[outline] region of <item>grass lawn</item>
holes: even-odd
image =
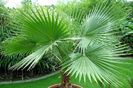
[[[4,84],[0,85],[0,88],[46,88],[51,85],[53,84],[60,83],[60,78],[59,74],[57,74],[48,78],[36,81],[23,83],[9,84]],[[74,79],[72,81],[73,83],[81,85],[83,88],[88,88],[89,85],[89,88],[92,88],[91,84],[90,86],[89,83],[85,83],[81,81],[80,83],[78,80]],[[99,88],[98,86],[97,88]]]
[[[45,79],[43,79],[36,81],[23,83],[9,84],[4,84],[0,85],[0,88],[49,88],[47,87],[53,84],[59,83],[60,82],[60,78],[59,74],[56,74],[56,75],[49,77]],[[78,84],[82,86],[84,88],[100,88],[97,84],[97,86],[93,84],[92,86],[92,84],[87,82],[85,83],[82,81],[79,82],[79,80],[73,78],[72,81],[72,83]],[[103,87],[106,88],[108,87]]]

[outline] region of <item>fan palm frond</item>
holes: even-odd
[[[25,58],[23,59],[19,62],[10,68],[13,69],[21,69],[21,68],[25,69],[27,66],[29,71],[31,69],[34,67],[35,67],[35,66],[44,55],[45,54],[50,50],[51,50],[54,45],[56,46],[58,44],[56,42],[51,45],[49,46],[44,46],[34,52]]]
[[[60,65],[66,70],[65,72],[69,74],[75,75],[75,76],[85,80],[88,78],[91,82],[93,80],[98,83],[99,81],[102,83],[106,82],[107,83],[112,83],[115,85],[120,85],[121,83],[118,77],[121,75],[123,76],[120,70],[123,69],[118,66],[120,65],[127,64],[129,63],[124,63],[126,58],[119,57],[121,54],[122,56],[124,51],[129,48],[125,45],[121,45],[121,42],[119,42],[119,37],[115,35],[117,25],[119,24],[125,15],[123,10],[120,8],[113,5],[106,2],[101,2],[103,3],[99,3],[88,13],[84,14],[84,12],[80,11],[78,13],[78,10],[74,12],[70,15],[65,14],[65,19],[61,17],[54,11],[49,10],[41,8],[39,9],[37,8],[26,13],[25,12],[21,12],[22,14],[19,20],[21,20],[22,28],[19,35],[24,36],[18,39],[14,37],[13,41],[10,40],[10,39],[5,42],[5,52],[7,52],[7,54],[16,54],[24,52],[23,53],[31,51],[31,53],[25,58],[18,63],[11,67],[11,69],[15,69],[26,68],[28,67],[28,70],[32,69],[39,61],[43,56],[44,55],[49,53],[59,60],[64,64]],[[20,44],[25,44],[27,43],[22,43],[28,41],[26,40],[30,40],[26,46]],[[66,22],[66,18],[68,19]],[[74,33],[72,32],[76,32],[76,34]],[[33,43],[29,42],[32,41]],[[30,49],[27,48],[29,47]]]
[[[80,26],[79,26],[81,30],[78,31],[80,31],[79,34],[81,37],[81,39],[77,45],[81,51],[85,51],[83,50],[86,49],[89,45],[90,44],[94,42],[104,43],[110,45],[112,45],[112,43],[119,44],[120,42],[119,43],[119,38],[118,36],[114,36],[117,32],[117,28],[116,28],[119,23],[120,23],[123,18],[124,20],[125,14],[122,12],[124,12],[123,9],[121,9],[118,5],[117,11],[115,11],[113,10],[117,7],[113,5],[106,2],[102,3],[101,5],[101,3],[96,5],[92,10],[90,10],[89,14],[87,14],[85,18],[82,21]],[[118,14],[123,14],[120,16],[118,16]]]
[[[49,9],[42,8],[42,7],[38,9],[36,6],[36,9],[32,10],[31,8],[31,12],[21,12],[22,14],[20,18],[19,19],[22,25],[22,29],[20,31],[19,35],[10,39],[9,39],[4,42],[4,46],[5,50],[4,52],[9,55],[15,54],[30,53],[30,55],[25,58],[15,65],[10,68],[12,69],[16,69],[25,68],[28,66],[29,66],[28,70],[29,69],[33,68],[43,56],[45,54],[51,50],[52,50],[53,47],[58,46],[58,43],[61,42],[62,39],[67,38],[68,35],[69,37],[69,32],[65,21],[60,17],[59,16],[56,12],[48,10]]]
[[[115,6],[111,5],[106,2],[105,3],[99,4],[96,5],[90,12],[82,22],[80,26],[81,28],[80,32],[79,34],[80,38],[77,42],[74,52],[70,57],[71,58],[70,61],[68,61],[66,66],[63,68],[68,69],[65,71],[69,74],[75,75],[76,77],[83,78],[85,81],[87,77],[90,81],[94,80],[96,82],[100,81],[101,83],[105,82],[109,83],[113,83],[115,85],[120,85],[121,83],[119,80],[118,76],[121,75],[120,68],[121,70],[123,69],[119,67],[119,65],[124,64],[129,64],[124,62],[126,58],[119,57],[119,56],[124,54],[122,53],[127,50],[128,52],[129,51],[129,47],[126,46],[128,45],[121,45],[121,43],[119,40],[119,36],[116,35],[117,29],[117,24],[118,26],[120,21],[124,18],[125,14],[121,13],[122,14],[119,18],[118,14],[123,10],[118,11],[114,11]],[[125,49],[127,49],[126,50],[122,50]]]
[[[117,53],[113,50],[113,46],[112,48],[107,46],[101,45],[99,45],[95,43],[96,44],[89,45],[87,49],[86,48],[84,56],[82,53],[74,53],[70,54],[70,58],[71,58],[69,63],[63,68],[68,70],[65,71],[70,75],[77,77],[79,77],[80,81],[82,79],[84,79],[85,82],[88,78],[92,83],[93,80],[98,83],[99,82],[103,83],[103,85],[105,81],[107,83],[111,83],[115,86],[122,85],[122,82],[119,81],[120,78],[119,77],[123,75],[121,72],[121,70],[127,70],[120,66],[121,65],[128,65],[130,64],[126,62],[126,59],[129,60],[126,58],[119,57],[119,54],[115,54]],[[124,75],[123,77],[125,77]]]
[[[56,14],[56,12],[41,8],[41,10],[37,9],[35,10],[31,10],[31,12],[27,13],[22,12],[21,20],[23,25],[24,25],[24,29],[23,27],[22,32],[26,37],[31,39],[37,42],[49,43],[49,42],[57,40],[65,37],[69,35],[68,34],[67,26],[61,17],[60,18],[58,14]],[[38,35],[40,36],[35,36]]]

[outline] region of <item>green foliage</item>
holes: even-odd
[[[13,64],[17,63],[25,57],[25,53],[28,53],[28,55],[31,51],[31,47],[34,47],[36,43],[32,41],[29,42],[29,39],[28,41],[24,38],[19,37],[15,37],[15,39],[9,37],[13,36],[12,37],[16,35],[19,35],[19,31],[21,30],[21,21],[18,20],[19,16],[21,19],[21,12],[19,12],[19,9],[10,9],[3,6],[0,6],[0,68],[8,71],[10,66],[15,65]],[[57,68],[54,67],[59,64],[58,63],[58,62],[54,60],[50,60],[42,59],[39,63],[34,70],[37,69],[38,73],[39,72],[43,71],[45,73],[46,70],[50,72],[55,71]],[[7,53],[11,53],[10,56],[4,55],[2,51],[2,44],[1,44],[5,39],[9,38],[8,41],[10,41],[11,45],[6,47],[9,48],[11,48],[6,50]],[[29,12],[29,10],[25,11],[23,7],[20,9],[26,12]],[[6,40],[5,42],[5,45],[3,46],[4,48],[7,44]],[[46,60],[49,63],[45,64]],[[17,53],[19,54],[14,55],[12,54]],[[17,48],[12,48],[12,47],[16,47]],[[13,41],[14,43],[11,42]],[[26,50],[29,49],[28,51]],[[45,58],[47,57],[42,57]],[[48,64],[51,63],[53,64]],[[21,51],[21,55],[20,53]],[[38,69],[36,68],[40,68]]]
[[[123,81],[126,81],[127,74],[123,73],[123,71],[128,72],[128,69],[124,67],[131,64],[128,62],[129,58],[123,57],[119,57],[126,54],[125,51],[129,51],[129,47],[125,44],[121,44],[120,39],[121,36],[117,36],[118,30],[118,25],[120,25],[123,19],[125,19],[126,14],[122,8],[121,5],[116,2],[109,3],[105,1],[103,3],[102,1],[96,4],[93,4],[93,8],[88,9],[89,7],[85,3],[81,2],[77,2],[74,6],[73,2],[70,7],[66,8],[67,5],[62,8],[54,9],[49,9],[41,7],[41,8],[36,7],[30,11],[26,12],[21,11],[21,15],[18,19],[22,25],[22,29],[20,30],[19,35],[13,37],[8,39],[3,42],[4,53],[9,55],[18,54],[28,54],[28,56],[23,59],[19,62],[11,67],[11,69],[23,69],[28,68],[28,70],[32,69],[41,59],[44,55],[49,57],[48,59],[54,58],[58,60],[62,63],[61,66],[63,70],[70,75],[77,77],[80,79],[84,79],[85,82],[87,80],[98,83],[107,84],[105,83],[111,84],[116,87],[121,86]],[[81,11],[80,9],[80,5],[81,3]]]
[[[14,54],[22,54],[27,52],[32,51],[33,53],[27,57],[21,62],[17,65],[17,67],[20,63],[22,68],[25,65],[30,65],[30,67],[34,67],[35,66],[35,62],[37,63],[40,59],[46,53],[50,50],[51,50],[53,46],[57,46],[57,43],[61,41],[60,40],[68,36],[68,32],[66,24],[63,22],[62,18],[59,17],[58,14],[49,11],[42,8],[41,7],[41,11],[38,11],[37,9],[33,11],[32,9],[31,12],[27,13],[22,12],[22,15],[20,19],[23,25],[24,25],[22,29],[21,30],[21,35],[20,33],[19,37],[15,37],[4,42],[5,43],[4,48],[6,53],[11,55]],[[27,42],[28,44],[28,45],[26,44]],[[11,49],[8,49],[9,48]]]
[[[128,56],[133,56],[132,51],[133,53],[133,40],[132,42],[133,38],[133,14],[132,16],[133,12],[132,14],[133,10],[132,2],[130,2],[126,4],[126,9],[127,7],[128,14],[127,18],[123,21],[119,28],[120,28],[120,32],[119,32],[121,36],[122,34],[121,42],[122,40],[122,43],[126,44],[132,49],[128,52]]]
[[[5,46],[3,47],[6,47],[5,50],[6,53],[12,55],[17,54],[15,53],[19,54],[21,53],[22,54],[29,53],[34,46],[35,48],[36,43],[31,41],[27,41],[27,40],[21,37],[16,37],[16,38],[8,40],[8,44],[5,40]],[[16,47],[14,48],[11,47]],[[10,42],[9,43],[9,41],[10,41]],[[7,45],[8,45],[8,46],[7,47]],[[8,48],[8,49],[7,50],[7,48]],[[28,49],[29,49],[29,50],[28,51]]]
[[[24,10],[24,12],[28,12],[31,8],[33,8],[34,5],[32,5],[32,1],[30,0],[22,0],[21,2],[22,6],[23,7],[19,9]]]
[[[3,0],[0,1],[0,6],[4,6],[5,5],[5,1]]]
[[[4,8],[6,7],[0,6],[0,38],[1,36],[0,41],[1,42],[6,38],[7,38],[13,34],[13,29],[10,23],[11,23],[11,18],[9,14],[8,13],[8,9]]]

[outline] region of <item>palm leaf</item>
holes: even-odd
[[[52,11],[45,10],[41,8],[42,9],[38,11],[38,9],[34,10],[36,11],[31,10],[31,13],[25,13],[21,12],[23,13],[22,17],[23,19],[24,29],[22,29],[22,31],[26,37],[31,38],[33,38],[31,39],[37,42],[41,42],[46,43],[56,40],[60,38],[60,39],[67,36],[68,34],[68,32],[66,24],[64,24],[63,20],[60,18],[59,17],[55,12],[50,12]],[[36,37],[37,36],[32,36],[35,35],[40,35]]]
[[[117,86],[122,84],[119,80],[120,75],[122,75],[120,69],[123,70],[123,67],[120,68],[119,65],[124,64],[128,64],[128,63],[123,64],[125,60],[126,59],[118,56],[123,55],[123,52],[127,50],[128,52],[129,51],[129,47],[126,46],[128,45],[121,45],[121,43],[119,40],[119,36],[116,36],[117,28],[116,28],[124,17],[126,15],[122,12],[121,8],[117,7],[118,12],[114,10],[116,7],[111,4],[105,2],[101,4],[98,4],[95,6],[81,23],[79,33],[80,39],[76,41],[76,43],[74,53],[73,52],[71,56],[70,54],[70,60],[64,64],[64,69],[68,69],[66,71],[66,73],[74,75],[80,79],[84,78],[84,82],[87,78],[91,81],[93,80],[98,83],[100,81],[101,83],[108,82],[106,83],[111,83]],[[121,11],[121,16],[118,16],[118,14],[119,12],[119,15]],[[126,50],[122,50],[125,49],[127,49]]]
[[[32,8],[30,12],[25,12],[19,11],[21,12],[21,16],[17,19],[21,21],[22,27],[22,28],[20,31],[19,35],[16,36],[11,39],[6,40],[4,44],[5,48],[5,54],[11,55],[14,54],[30,53],[30,55],[25,58],[18,63],[11,67],[11,69],[16,69],[25,68],[29,66],[28,70],[29,69],[32,69],[39,61],[43,56],[44,55],[51,50],[52,50],[53,47],[58,46],[58,43],[69,36],[69,31],[67,27],[66,22],[55,12],[42,7],[41,8],[37,8],[37,6],[33,11]]]
[[[112,45],[112,42],[114,46],[116,43],[116,45],[120,43],[119,41],[119,37],[121,36],[115,36],[118,31],[117,30],[117,26],[125,16],[125,15],[122,11],[124,10],[122,9],[118,6],[117,10],[119,11],[115,11],[113,10],[117,7],[112,4],[107,3],[109,2],[102,2],[104,3],[99,3],[91,10],[90,10],[89,14],[87,14],[85,19],[83,19],[81,25],[78,27],[82,30],[78,30],[81,32],[79,32],[79,36],[81,36],[81,40],[77,44],[76,50],[78,47],[81,52],[82,52],[86,51],[85,50],[89,45],[90,44],[94,42],[97,42],[102,44],[104,43],[110,45]],[[120,16],[118,16],[118,14],[123,14]]]
[[[113,50],[114,49],[107,46],[100,45],[100,46],[97,44],[93,44],[89,46],[88,47],[85,52],[85,55],[84,55],[81,53],[74,53],[70,54],[70,58],[71,58],[68,64],[66,65],[65,65],[64,69],[67,69],[66,72],[67,73],[70,75],[77,77],[79,77],[80,81],[82,79],[84,79],[85,82],[88,78],[92,83],[93,80],[98,83],[99,82],[103,83],[103,85],[105,81],[107,83],[111,83],[115,86],[122,85],[122,82],[120,82],[118,77],[122,76],[124,77],[125,77],[125,74],[124,76],[123,75],[120,70],[125,70],[124,68],[119,65],[128,65],[130,64],[125,62],[126,58],[119,57]]]
[[[18,36],[16,37],[10,38],[3,42],[3,46],[4,52],[6,55],[11,55],[9,56],[14,55],[23,54],[30,53],[34,50],[36,46],[36,42],[29,40],[28,40],[22,36]]]
[[[29,70],[35,67],[35,66],[44,55],[45,54],[50,50],[52,49],[52,47],[57,45],[57,43],[56,42],[48,46],[44,46],[34,52],[26,57],[26,58],[23,59],[19,62],[10,68],[11,69],[18,69],[18,70],[22,68],[25,69],[27,67],[28,67],[28,71]]]
[[[11,67],[11,69],[15,69],[26,68],[28,67],[28,70],[33,68],[39,61],[44,55],[49,53],[51,54],[56,58],[60,60],[63,64],[66,73],[74,75],[80,79],[84,79],[85,82],[87,78],[91,81],[95,80],[94,81],[98,83],[99,81],[102,83],[106,82],[107,83],[112,83],[116,86],[122,84],[119,80],[120,75],[124,77],[121,73],[119,65],[128,64],[126,63],[124,64],[125,59],[119,56],[123,54],[123,49],[129,48],[125,45],[120,45],[119,38],[120,37],[114,35],[116,34],[112,31],[116,31],[116,28],[119,23],[124,16],[126,14],[120,13],[123,15],[119,16],[117,14],[123,11],[122,10],[117,8],[118,12],[113,10],[116,8],[111,4],[105,2],[103,3],[97,4],[89,13],[84,15],[82,11],[78,11],[72,12],[73,16],[68,15],[68,17],[65,13],[66,18],[69,18],[70,18],[70,22],[65,20],[61,17],[54,11],[49,10],[41,8],[32,9],[31,12],[25,13],[26,12],[21,12],[22,14],[19,20],[21,20],[22,28],[20,34],[22,36],[23,36],[21,40],[29,40],[34,42],[35,43],[34,47],[30,50],[25,48],[26,50],[23,52],[31,51],[32,53],[18,63]],[[15,46],[20,44],[22,42],[18,42],[16,43],[11,43],[13,44],[11,48],[10,47],[11,51],[7,49],[8,50],[6,50],[8,54],[13,54],[17,53],[17,50],[18,49],[11,49],[12,48],[16,48]],[[7,46],[10,45],[9,41],[7,40],[6,42]],[[11,42],[15,42],[17,38],[12,41]],[[24,50],[20,49],[18,51],[22,51]],[[72,32],[77,32],[76,34]],[[71,29],[72,28],[71,32],[69,29]],[[71,26],[69,25],[71,22]],[[68,53],[70,53],[70,57],[69,55]],[[72,35],[69,34],[71,33]],[[70,50],[68,49],[71,48]],[[73,51],[72,53],[70,52]]]

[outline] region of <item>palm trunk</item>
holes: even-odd
[[[61,72],[61,84],[59,88],[72,88],[71,85],[70,80],[70,76],[63,72]]]
[[[71,76],[67,75],[67,73],[65,73],[62,69],[61,72],[61,84],[59,88],[72,88],[70,81],[70,77]],[[62,51],[58,46],[57,49],[58,49],[60,53],[62,58],[63,58],[64,52],[65,51]]]

